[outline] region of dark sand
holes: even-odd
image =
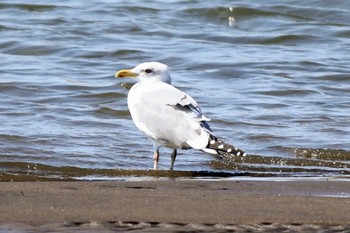
[[[0,230],[10,230],[15,229],[45,231],[57,229],[90,232],[107,232],[119,230],[134,230],[138,232],[156,231],[161,232],[170,232],[176,230],[197,230],[217,232],[250,230],[255,231],[281,231],[285,230],[300,231],[307,229],[314,231],[334,231],[350,229],[350,182],[338,180],[253,181],[235,180],[217,180],[211,181],[199,180],[161,179],[148,181],[60,182],[0,182]]]

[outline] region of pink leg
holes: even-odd
[[[154,162],[154,170],[157,170],[158,166],[159,156],[159,152],[157,149],[154,153],[154,158],[153,156]]]

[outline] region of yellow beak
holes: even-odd
[[[130,70],[121,70],[119,71],[115,74],[116,79],[117,78],[122,78],[131,77],[135,77],[138,75],[134,73]]]

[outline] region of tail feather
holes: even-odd
[[[228,144],[222,141],[213,135],[210,135],[207,147],[204,149],[202,150],[208,153],[215,154],[217,154],[221,156],[224,155],[247,156],[246,155],[246,153],[238,148]]]

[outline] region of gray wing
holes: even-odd
[[[191,117],[200,121],[202,127],[209,132],[212,133],[212,132],[208,123],[206,122],[209,121],[210,121],[210,119],[203,115],[203,114],[200,108],[196,102],[192,99],[194,101],[189,101],[183,102],[185,101],[180,101],[174,105],[172,106],[177,110],[182,111],[189,115]],[[184,93],[187,98],[188,95]]]
[[[190,117],[200,122],[201,126],[207,131],[212,134],[212,131],[207,121],[210,121],[210,119],[203,115],[202,111],[197,102],[189,95],[175,88],[171,91],[171,95],[169,99],[170,105],[175,109],[179,111],[183,111],[185,113]],[[169,95],[169,93],[166,94]]]

